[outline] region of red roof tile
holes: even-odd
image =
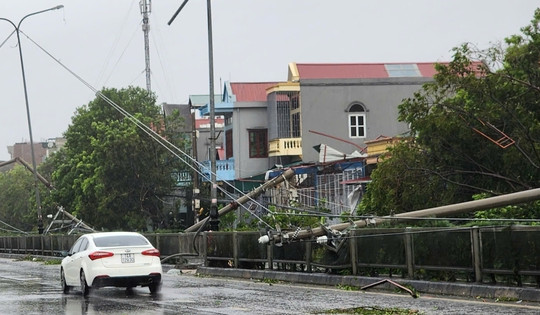
[[[351,78],[381,78],[388,77],[388,75],[383,64],[297,64],[299,75],[301,79],[336,79],[340,78],[344,79]]]
[[[339,64],[296,64],[300,78],[301,79],[347,79],[370,78],[385,78],[389,77],[386,65],[417,65],[421,77],[432,77],[435,73],[434,62],[418,63],[413,63],[409,62],[407,63],[361,63]]]
[[[435,63],[417,63],[417,66],[421,73],[423,77],[433,77],[436,73],[435,67]],[[446,63],[441,63],[444,64],[448,64]]]
[[[271,87],[277,84],[277,82],[263,82],[261,83],[230,83],[231,88],[233,93],[236,97],[236,102],[247,102],[266,101],[267,99],[266,89]]]

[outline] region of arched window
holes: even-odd
[[[365,106],[361,103],[354,103],[350,104],[346,110],[349,114],[348,113],[348,118],[349,138],[366,138],[366,110]]]

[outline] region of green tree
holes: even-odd
[[[537,187],[540,180],[540,34],[539,29],[540,9],[535,12],[531,25],[522,28],[522,34],[509,37],[503,43],[481,50],[468,43],[454,49],[454,57],[450,63],[437,65],[437,72],[433,82],[427,84],[411,98],[404,101],[399,107],[399,119],[410,124],[412,138],[393,149],[390,158],[379,164],[372,176],[373,180],[361,205],[361,211],[383,214],[404,212],[434,206],[471,200],[473,195],[482,193],[491,196],[519,191]]]
[[[3,200],[0,204],[0,220],[12,226],[12,227],[2,224],[0,224],[2,231],[13,231],[13,227],[20,230],[29,231],[37,226],[37,211],[35,205],[35,190],[34,181],[32,173],[28,171],[21,165],[17,165],[10,171],[3,173],[0,172],[0,200]]]
[[[132,121],[99,96],[87,105],[78,108],[65,135],[67,142],[61,153],[54,156],[52,177],[55,187],[51,199],[96,228],[105,229],[143,230],[150,224],[156,229],[165,218],[162,199],[174,185],[173,172],[185,166],[168,151]],[[124,89],[104,89],[101,93],[146,126],[150,127],[166,136],[160,109],[155,103],[155,97],[140,88],[131,87]],[[182,145],[183,138],[170,139],[176,145]]]

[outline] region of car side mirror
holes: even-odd
[[[65,257],[73,255],[69,252],[67,251],[61,251],[60,253],[61,257]]]

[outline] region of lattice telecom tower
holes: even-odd
[[[143,23],[142,27],[144,35],[145,53],[145,62],[146,84],[147,92],[151,93],[151,81],[150,77],[151,73],[150,68],[150,63],[149,40],[149,33],[150,29],[149,20],[149,15],[151,12],[151,0],[141,0],[139,4],[140,4],[140,10],[143,17]]]

